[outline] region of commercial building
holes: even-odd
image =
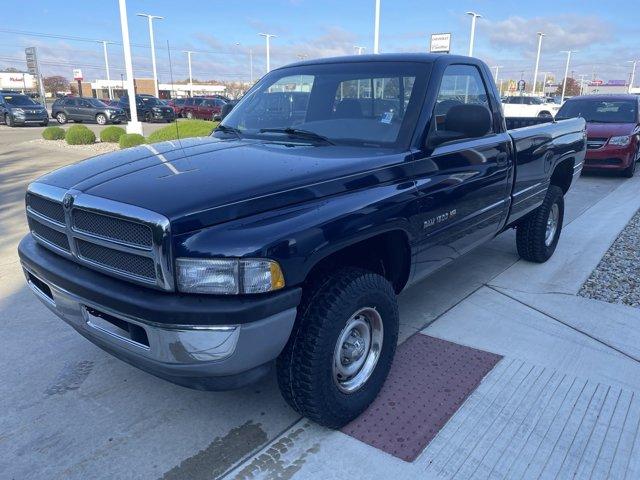
[[[210,95],[217,94],[221,95],[225,93],[226,89],[225,85],[201,84],[181,84],[158,83],[160,98],[178,98],[187,97],[192,95]],[[125,80],[104,80],[100,79],[92,82],[82,82],[82,92],[83,96],[92,96],[98,98],[109,98],[109,88],[111,88],[112,96],[116,98],[126,95],[126,91],[127,85]],[[134,78],[134,86],[137,94],[155,94],[154,83],[153,78]]]

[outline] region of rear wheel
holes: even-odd
[[[322,425],[332,428],[339,428],[360,415],[377,396],[388,374],[394,356],[397,341],[399,320],[396,296],[391,284],[382,276],[362,269],[347,268],[324,277],[306,290],[293,331],[287,344],[277,361],[278,382],[283,396],[290,406],[299,413]]]
[[[548,190],[543,204],[525,217],[516,227],[516,235],[517,247],[519,255],[526,260],[538,263],[546,262],[553,254],[557,246],[563,225],[564,209],[564,199],[562,189],[552,184]]]
[[[193,119],[193,113],[190,111],[189,110],[186,114],[186,118],[189,119]]]
[[[551,118],[553,117],[551,113],[547,111],[543,111],[538,114],[539,119],[540,118]]]
[[[107,123],[107,119],[106,115],[102,114],[97,114],[95,118],[96,118],[96,120],[97,124],[101,125],[105,125]]]
[[[630,164],[623,172],[623,176],[627,178],[631,178],[634,176],[636,168],[636,164],[638,160],[638,153],[636,153]]]

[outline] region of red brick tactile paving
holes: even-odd
[[[502,356],[421,334],[415,334],[399,346],[389,375],[379,396],[361,416],[343,428],[342,432],[405,461],[414,461],[417,457],[480,383],[486,374],[501,360]]]

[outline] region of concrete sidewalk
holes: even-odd
[[[555,256],[542,266],[518,260],[444,313],[420,333],[504,356],[415,461],[408,463],[341,433],[325,430],[302,419],[281,436],[246,459],[228,474],[229,478],[321,478],[630,478],[640,478],[640,310],[576,296],[580,287],[640,205],[640,178],[631,179],[580,214],[566,227]],[[414,295],[429,295],[420,285]]]

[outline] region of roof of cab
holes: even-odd
[[[446,58],[449,62],[464,61],[478,61],[473,57],[433,53],[390,53],[386,54],[377,54],[355,55],[321,58],[305,60],[285,65],[278,68],[285,68],[295,66],[301,66],[323,64],[352,63],[359,62],[405,62],[432,63],[438,59]]]

